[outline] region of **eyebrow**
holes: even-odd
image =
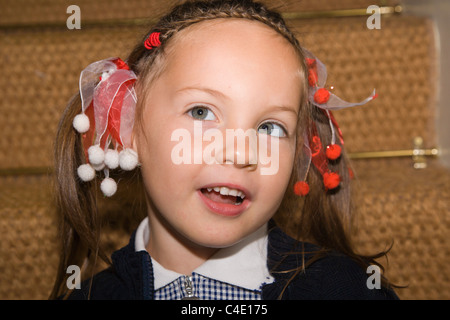
[[[193,90],[198,91],[202,91],[207,93],[213,96],[223,99],[230,100],[230,99],[228,96],[221,92],[210,88],[204,87],[186,87],[176,91],[176,93],[178,93],[186,91],[191,91]]]
[[[278,106],[276,105],[271,107],[266,111],[280,111],[289,112],[293,113],[296,117],[298,116],[298,112],[294,109],[288,106],[282,106],[284,105]]]

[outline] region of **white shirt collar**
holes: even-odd
[[[267,247],[268,243],[267,226],[266,224],[255,232],[233,246],[221,249],[204,263],[193,271],[193,273],[251,290],[259,290],[264,283],[271,283],[275,280],[270,274],[267,267]],[[155,259],[151,258],[153,267],[154,277],[154,286],[156,290],[168,284],[183,275],[173,271],[166,269],[158,263]],[[140,224],[136,232],[135,241],[135,251],[146,251],[146,244],[148,243],[150,231],[147,217]]]

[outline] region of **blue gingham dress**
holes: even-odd
[[[191,276],[181,276],[170,283],[156,290],[154,296],[156,300],[180,300],[189,296],[189,293],[201,300],[261,300],[261,290],[251,290],[229,284],[203,276],[194,272]],[[187,288],[189,282],[191,286]]]

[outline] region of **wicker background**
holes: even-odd
[[[78,77],[81,70],[93,61],[113,56],[126,57],[129,49],[146,30],[144,26],[95,25],[82,22],[151,17],[165,9],[168,1],[130,0],[125,7],[122,1],[76,1],[81,8],[82,30],[69,30],[64,26],[68,15],[65,8],[73,2],[52,0],[39,1],[3,0],[0,15],[0,55],[4,74],[0,78],[0,169],[52,166],[52,145],[57,124],[67,101],[78,89]],[[434,125],[436,88],[434,34],[432,23],[428,19],[403,15],[398,16],[382,16],[382,30],[367,30],[365,17],[294,20],[288,21],[297,30],[300,41],[327,65],[329,74],[328,84],[333,85],[337,94],[349,101],[363,100],[375,87],[379,95],[378,99],[363,107],[335,112],[343,131],[347,148],[350,152],[401,149],[410,149],[415,136],[423,136],[427,148],[436,144]],[[360,209],[360,228],[355,232],[359,249],[363,252],[382,250],[394,239],[394,247],[389,258],[388,277],[398,284],[409,284],[409,288],[397,292],[404,299],[450,299],[450,239],[450,173],[433,161],[425,171],[411,170],[410,159],[402,160],[355,161],[357,199]],[[49,175],[0,177],[0,299],[45,299],[50,291],[57,264],[56,226],[52,201],[51,180]],[[280,1],[267,1],[285,12],[364,8],[372,4],[374,0],[356,0]],[[117,223],[104,238],[112,249],[127,241],[127,233]],[[54,26],[38,26],[43,23],[54,23]],[[397,4],[391,0],[379,4]],[[37,24],[34,28],[24,25]]]
[[[122,19],[148,18],[165,13],[172,4],[177,3],[177,0],[128,0],[125,5],[123,1],[119,0],[79,0],[75,1],[61,0],[35,0],[31,2],[27,0],[3,0],[0,15],[0,25],[28,24],[37,23],[65,23],[68,16],[66,12],[68,6],[75,4],[79,6],[81,10],[83,20],[92,21]],[[402,1],[388,0],[316,0],[312,1],[292,0],[261,0],[265,3],[283,12],[300,11],[317,11],[341,9],[357,9],[366,8],[371,5],[375,4],[382,5],[395,5]]]
[[[50,181],[48,177],[29,176],[25,177],[1,177],[0,182],[0,240],[0,299],[44,299],[48,298],[55,277],[58,260],[56,240],[57,233],[55,213],[49,203],[51,196]]]
[[[374,170],[372,164],[361,162],[355,163],[359,176],[353,186],[356,193],[357,205],[359,212],[358,228],[355,232],[357,245],[361,252],[372,254],[388,248],[392,242],[393,247],[388,256],[388,262],[385,258],[380,260],[387,268],[386,275],[390,280],[399,285],[407,285],[407,288],[396,290],[400,297],[404,299],[450,299],[450,174],[448,170],[441,167],[435,163],[425,170],[413,169],[408,160],[403,161],[389,160],[382,164],[377,166],[378,170]]]

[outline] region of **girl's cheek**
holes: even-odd
[[[287,185],[291,175],[293,167],[295,148],[292,148],[290,144],[284,142],[278,143],[271,143],[267,151],[260,152],[260,173],[263,178],[266,177],[269,179],[275,179],[278,186]]]

